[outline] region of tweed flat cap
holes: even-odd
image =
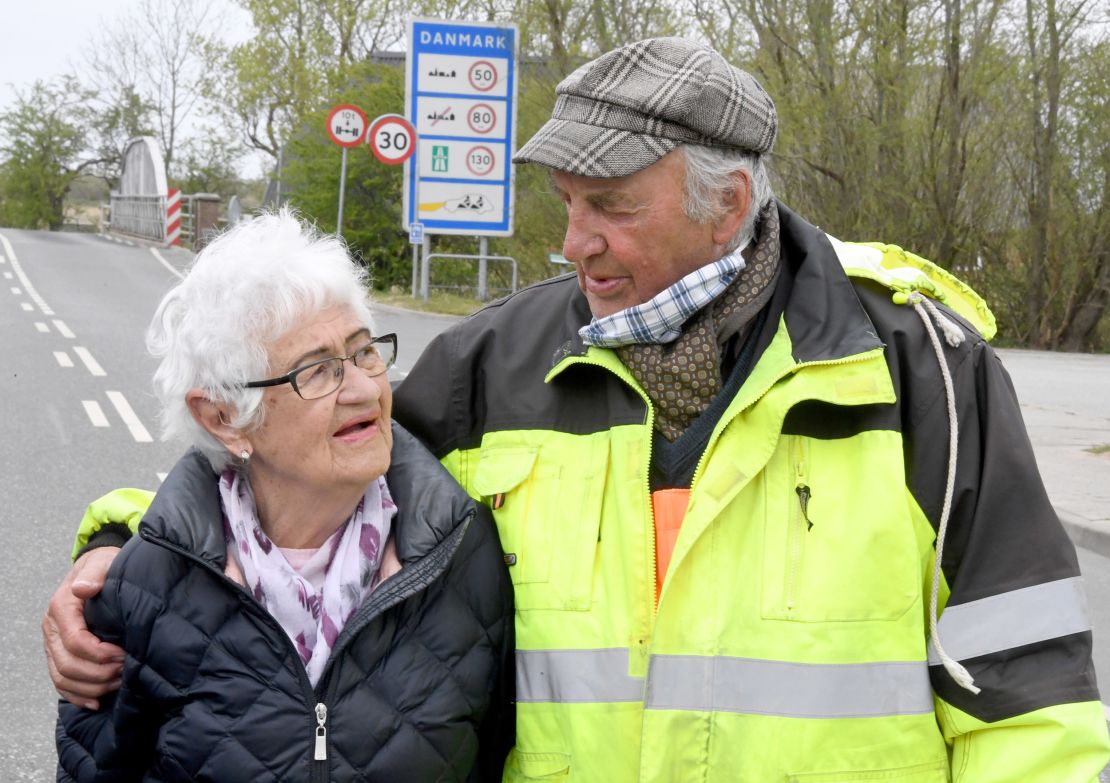
[[[577,69],[556,87],[556,100],[551,119],[513,156],[514,163],[536,162],[566,172],[593,177],[618,177],[634,173],[654,163],[682,143],[737,149],[761,154],[771,150],[777,133],[777,114],[772,100],[752,75],[731,65],[713,49],[682,38],[668,37],[643,40],[615,49]]]

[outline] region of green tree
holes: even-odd
[[[371,269],[376,287],[407,282],[410,268],[407,239],[401,228],[401,166],[386,166],[376,160],[365,145],[348,150],[344,216],[344,238],[352,249]],[[334,232],[336,225],[342,149],[330,142],[325,129],[329,107],[322,106],[303,115],[289,143],[283,179],[285,188],[291,193],[290,201],[307,215],[314,217],[323,229]],[[404,75],[402,70],[391,66],[361,63],[352,66],[349,86],[335,94],[333,103],[351,103],[360,107],[371,119],[384,113],[402,113],[404,104]]]
[[[18,92],[14,106],[0,115],[0,157],[3,161],[0,185],[4,195],[0,222],[17,227],[58,229],[63,224],[65,199],[73,180],[86,169],[99,163],[98,159],[86,157],[90,93],[81,88],[74,77],[68,76],[49,82],[36,81],[27,91]]]
[[[239,145],[225,141],[222,134],[216,129],[209,127],[195,134],[181,145],[176,168],[178,172],[173,184],[185,193],[212,193],[227,197],[237,194],[245,187],[237,169],[238,163],[242,156],[242,149]]]

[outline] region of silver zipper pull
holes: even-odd
[[[808,516],[808,504],[812,496],[811,490],[807,485],[801,484],[796,487],[796,492],[798,496],[803,517],[807,524],[807,531],[812,529],[813,523]]]
[[[315,731],[315,747],[314,760],[321,761],[327,759],[326,744],[327,731],[325,725],[327,714],[327,707],[322,703],[318,703],[315,708],[315,712],[318,725]]]

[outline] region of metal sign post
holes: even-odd
[[[386,114],[380,116],[373,121],[368,135],[371,151],[379,161],[388,165],[398,165],[414,159],[418,144],[415,128],[403,116],[395,114]],[[418,264],[417,247],[424,240],[423,225],[417,222],[409,225],[410,242],[413,247],[412,298],[417,296],[417,270]]]
[[[342,150],[336,228],[336,236],[342,236],[342,230],[347,160],[347,149],[361,144],[365,138],[367,130],[367,118],[360,108],[351,104],[341,104],[333,107],[329,113],[327,120],[327,132],[332,142],[340,146]]]
[[[345,186],[347,163],[347,149],[345,146],[342,150],[340,179],[336,228],[336,235],[342,237],[342,229],[344,205]]]

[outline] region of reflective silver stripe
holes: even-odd
[[[938,631],[944,648],[954,659],[963,660],[1090,630],[1086,600],[1080,576],[1055,581],[1018,589],[974,601],[945,608],[938,622]],[[941,661],[930,643],[929,648],[929,665],[938,665]]]
[[[517,702],[558,702],[562,703],[605,702],[640,702],[643,697],[644,679],[629,676],[629,650],[622,648],[608,649],[566,650],[517,650],[516,657]]]
[[[934,709],[932,692],[925,662],[879,662],[855,664],[805,664],[743,658],[686,656],[654,656],[650,664],[646,705],[648,709],[719,711],[801,718],[850,718],[932,713]]]

